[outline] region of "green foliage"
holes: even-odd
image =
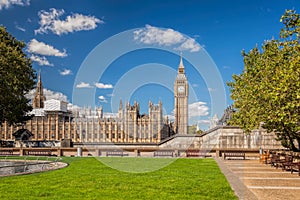
[[[25,96],[33,87],[35,83],[35,75],[34,71],[31,66],[31,61],[26,56],[22,50],[25,46],[24,42],[19,41],[7,32],[4,27],[0,26],[0,95],[0,123],[6,121],[10,124],[21,123],[29,119],[31,117],[26,115],[33,108],[28,104],[29,100]]]
[[[241,126],[247,132],[259,127],[260,123],[263,122],[263,127],[270,131],[274,131],[284,146],[296,151],[300,148],[295,146],[295,140],[300,144],[300,87],[300,47],[299,43],[300,35],[300,23],[299,14],[292,10],[287,10],[280,20],[285,26],[280,32],[280,38],[277,40],[274,39],[264,42],[260,51],[257,46],[248,53],[242,52],[244,59],[244,70],[242,74],[233,76],[233,81],[227,84],[231,90],[231,97],[234,101],[233,105],[236,110],[230,123]]]
[[[17,176],[1,178],[0,185],[0,199],[77,199],[154,199],[223,199],[237,199],[234,194],[224,176],[213,159],[179,159],[166,167],[153,172],[143,173],[129,173],[123,172],[110,168],[94,158],[68,158],[64,157],[63,162],[69,162],[69,167],[58,170],[28,175]],[[102,158],[105,159],[113,159],[117,162],[128,163],[133,163],[137,160],[141,162],[149,160],[170,159],[168,158]]]

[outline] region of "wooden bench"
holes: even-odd
[[[199,157],[203,158],[210,157],[212,156],[208,154],[207,153],[200,150],[193,149],[189,149],[187,150],[186,151],[186,157]]]
[[[280,161],[280,156],[275,154],[272,154],[271,157],[271,161],[270,162],[271,166],[272,166],[276,167],[278,162]]]
[[[58,155],[52,154],[51,150],[43,150],[37,149],[33,149],[31,150],[26,150],[24,151],[24,155],[33,156],[56,156]]]
[[[119,149],[114,149],[110,150],[107,150],[106,152],[106,156],[119,156],[123,157],[124,156],[128,156],[128,154],[125,154],[123,150]]]
[[[245,160],[245,153],[243,152],[224,152],[224,159],[229,158],[236,158],[234,159],[240,158],[244,160]]]
[[[291,167],[293,163],[293,156],[289,155],[287,155],[286,154],[285,159],[280,159],[276,164],[276,168],[281,167],[282,167],[282,170],[286,170],[291,169]]]
[[[154,157],[174,157],[174,150],[158,150],[154,152]]]
[[[0,149],[0,156],[12,156],[13,154],[13,150],[7,149]]]
[[[300,162],[296,162],[298,163],[293,163],[291,166],[291,173],[294,173],[292,172],[298,170],[298,174],[300,177]]]

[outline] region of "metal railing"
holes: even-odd
[[[54,162],[54,166],[56,167],[58,162],[63,158],[58,157],[53,160],[49,160],[49,159],[54,157],[45,157],[37,156],[36,159],[32,160],[33,157],[28,156],[22,157],[25,159],[19,160],[12,160],[10,159],[14,157],[8,156],[4,156],[4,159],[1,159],[5,162],[11,162],[15,164],[11,164],[0,166],[0,176],[3,175],[9,175],[23,173],[27,173],[40,172],[46,170],[47,165],[49,170]],[[2,156],[1,155],[0,160]],[[11,170],[8,169],[11,168]],[[22,169],[22,170],[19,169],[23,168]]]

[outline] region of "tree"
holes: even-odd
[[[235,125],[239,125],[247,132],[259,127],[262,122],[264,128],[269,132],[275,132],[282,145],[295,151],[300,151],[300,43],[300,16],[293,10],[287,10],[280,20],[285,26],[281,29],[279,39],[273,39],[263,43],[261,50],[257,47],[253,48],[249,53],[242,52],[244,59],[244,70],[242,74],[238,75],[233,75],[233,81],[228,83],[231,91],[231,97],[234,101],[233,106],[236,110],[230,123]]]
[[[18,40],[6,31],[6,29],[2,26],[0,26],[0,95],[0,123],[7,122],[11,125],[13,124],[22,123],[31,118],[28,114],[32,109],[28,99],[24,96],[34,87],[36,75],[31,65],[31,60],[27,58],[25,54],[22,50],[25,46],[24,42]]]

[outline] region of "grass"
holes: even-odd
[[[68,167],[54,171],[25,175],[6,177],[0,178],[0,199],[104,199],[203,199],[237,199],[230,187],[224,176],[213,159],[181,159],[173,160],[166,158],[101,158],[101,162],[93,157],[87,158],[64,157],[63,161],[69,163]],[[107,167],[120,162],[120,166],[128,171],[133,171],[135,164],[138,169],[142,166],[144,170],[151,171],[153,165],[157,166],[161,163],[166,163],[166,161],[172,163],[165,167],[151,172],[143,173],[128,173]]]

